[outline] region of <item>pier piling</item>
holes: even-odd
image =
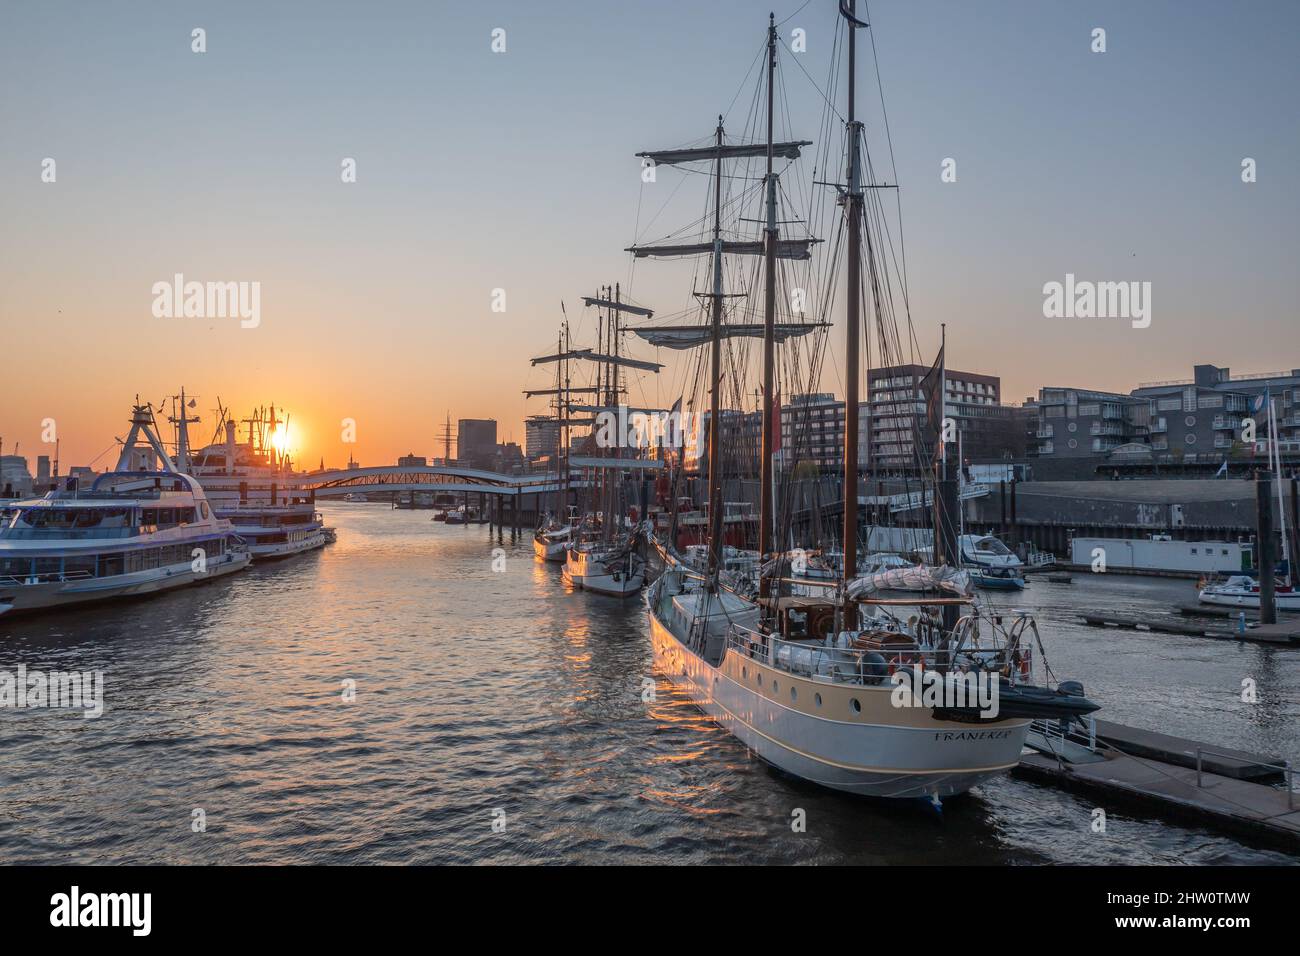
[[[1271,490],[1272,472],[1262,471],[1257,474],[1256,485],[1258,563],[1260,590],[1260,619],[1262,624],[1273,624],[1277,623],[1274,576],[1276,566],[1275,539]]]

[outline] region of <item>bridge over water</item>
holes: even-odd
[[[316,498],[340,497],[356,493],[429,494],[452,493],[469,502],[476,495],[479,513],[498,526],[509,523],[517,530],[524,521],[536,520],[547,502],[563,490],[563,476],[559,473],[504,474],[485,470],[452,466],[405,466],[398,465],[321,471],[302,476],[300,482],[302,488],[313,493]],[[570,494],[593,483],[585,469],[611,467],[610,459],[574,457],[570,461]],[[614,467],[642,473],[662,468],[661,462],[626,461]]]

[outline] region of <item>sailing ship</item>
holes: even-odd
[[[67,478],[63,486],[38,499],[10,502],[0,512],[0,612],[18,613],[156,593],[225,576],[248,567],[252,557],[230,521],[217,515],[198,479],[177,469],[158,437],[153,406],[136,404],[132,409],[131,428],[114,470],[97,476],[89,488],[81,488],[77,478]]]
[[[653,317],[653,311],[623,300],[619,283],[583,299],[584,304],[598,313],[598,339],[596,349],[574,349],[565,319],[556,354],[534,357],[532,365],[557,363],[555,389],[528,391],[525,395],[555,394],[561,434],[559,511],[566,511],[572,470],[576,466],[584,476],[580,491],[589,507],[582,516],[551,514],[538,529],[534,538],[535,553],[545,560],[557,560],[563,551],[563,579],[570,587],[616,597],[629,597],[640,592],[645,583],[644,558],[637,552],[642,536],[642,522],[628,520],[625,473],[655,465],[641,457],[639,448],[625,448],[621,429],[604,427],[610,420],[624,422],[629,412],[656,413],[656,409],[629,409],[622,402],[624,387],[619,377],[624,369],[658,372],[662,366],[623,355],[621,345],[623,314]],[[568,363],[577,361],[592,362],[596,370],[593,386],[576,389],[572,383]],[[589,426],[592,433],[584,439],[587,454],[574,458],[570,428]],[[575,403],[572,396],[578,391],[593,394],[595,403]],[[592,418],[572,419],[573,411]]]
[[[1016,766],[1032,719],[1075,719],[1098,708],[1074,681],[1049,688],[1030,683],[1035,644],[1041,649],[1036,623],[1028,613],[983,614],[959,582],[955,519],[956,481],[943,481],[944,494],[934,493],[940,566],[913,568],[912,578],[925,576],[926,595],[884,596],[898,568],[858,577],[858,410],[860,303],[869,294],[879,323],[892,316],[882,275],[881,236],[873,207],[863,249],[866,153],[862,123],[855,118],[856,32],[868,26],[856,16],[854,0],[842,0],[839,11],[848,32],[847,183],[837,184],[847,247],[847,322],[840,576],[818,597],[782,593],[777,541],[774,525],[774,381],[776,344],[809,334],[820,324],[776,322],[777,260],[807,260],[817,238],[781,236],[775,159],[795,161],[809,140],[774,140],[774,84],[778,47],[775,20],[770,17],[766,40],[766,141],[727,141],[721,116],[709,145],[638,153],[657,166],[711,165],[712,235],[703,241],[631,247],[635,256],[707,255],[711,258],[712,290],[696,294],[708,304],[708,322],[693,335],[673,334],[709,350],[708,553],[703,573],[677,556],[671,540],[660,549],[666,567],[646,596],[653,648],[659,670],[700,708],[762,758],[787,773],[838,790],[877,797],[940,800]],[[777,573],[760,573],[756,600],[725,585],[722,576],[722,359],[729,339],[763,336],[759,533],[760,567]],[[765,160],[762,238],[735,238],[722,227],[723,185],[731,163],[760,157]],[[729,321],[724,317],[726,257],[758,254],[764,258],[764,307],[761,327]],[[933,704],[901,706],[897,688],[905,677],[914,688],[928,670],[947,688],[980,677],[999,693],[997,710]],[[908,619],[895,614],[901,604],[918,610]]]

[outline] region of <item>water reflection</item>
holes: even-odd
[[[1005,776],[946,806],[943,815],[835,794],[776,773],[700,713],[653,665],[643,604],[567,590],[557,565],[534,560],[530,535],[497,541],[484,526],[451,527],[379,504],[324,505],[339,542],[321,553],[150,600],[29,620],[0,618],[1,664],[105,670],[108,712],[97,722],[49,712],[0,712],[0,857],[7,862],[680,862],[1250,862],[1288,859],[1207,832],[1113,811],[1104,839],[1089,831],[1091,804],[1077,797]],[[1014,601],[1040,611],[1045,642],[1057,672],[1082,679],[1113,719],[1284,756],[1297,755],[1300,680],[1293,651],[1201,639],[1089,629],[1075,613],[1102,606],[1126,613],[1153,613],[1187,597],[1184,583],[1076,576],[1074,586],[1034,584]],[[1260,704],[1240,701],[1243,677],[1257,680]],[[206,832],[190,830],[195,808],[206,811]],[[794,810],[806,813],[806,833],[791,830]],[[505,834],[490,827],[497,810],[509,820]],[[75,771],[49,775],[52,760]],[[344,681],[355,687],[355,701],[344,700]]]

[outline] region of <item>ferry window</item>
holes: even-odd
[[[814,700],[816,707],[820,708],[822,705],[822,698],[820,693],[815,693]]]
[[[64,559],[64,573],[69,575],[73,574],[94,576],[96,569],[96,556],[70,556]]]
[[[159,509],[158,516],[158,523],[161,525],[172,525],[178,520],[174,509],[167,508],[165,509]]]
[[[1225,548],[1221,550],[1221,554],[1225,556],[1229,554],[1229,550]]]
[[[120,575],[124,572],[124,554],[121,553],[101,555],[99,561],[99,576],[104,577]]]
[[[34,559],[34,573],[39,575],[44,574],[57,574],[61,569],[61,563],[62,559],[57,557],[38,557]]]
[[[0,576],[11,576],[20,577],[25,576],[31,573],[31,559],[27,558],[0,558]]]
[[[208,506],[206,502],[201,502],[200,506],[202,517],[205,521],[209,516],[209,510]]]
[[[146,549],[143,555],[143,565],[144,569],[156,569],[159,565],[160,553],[159,549]]]
[[[1191,547],[1190,552],[1193,556],[1197,554],[1197,550],[1196,548],[1192,548]]]
[[[792,702],[797,700],[797,689],[793,685],[790,689],[790,695]]]
[[[850,703],[851,708],[854,713],[861,714],[861,706],[860,701],[856,698],[851,698]]]
[[[183,509],[178,509],[178,519],[180,523],[193,523],[195,519],[195,508],[185,508]]]
[[[156,526],[158,523],[158,509],[143,509],[141,513],[141,524],[148,526]]]

